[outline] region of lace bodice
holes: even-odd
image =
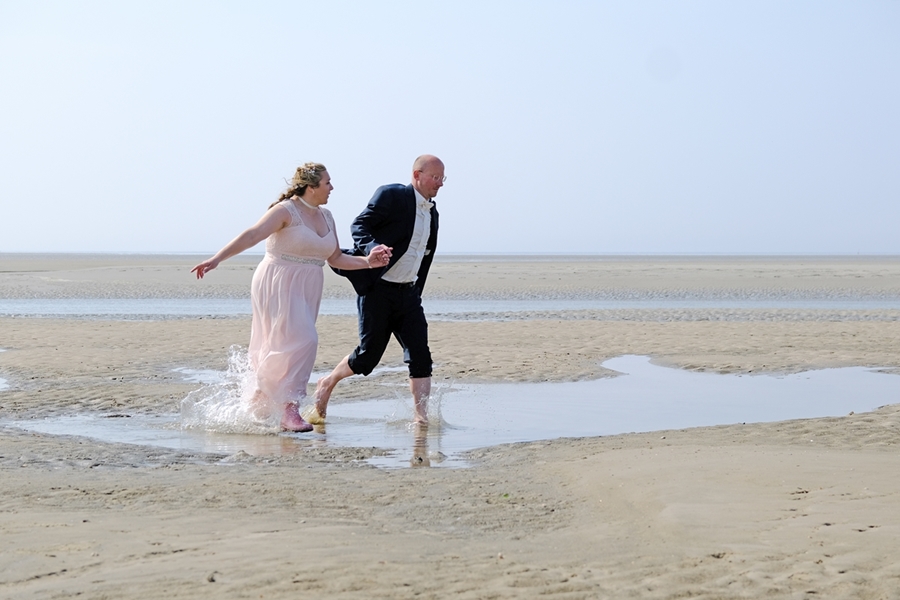
[[[333,254],[338,246],[333,218],[329,210],[323,207],[319,208],[325,218],[329,230],[325,236],[320,237],[314,229],[304,224],[299,211],[290,199],[281,202],[280,206],[284,207],[290,212],[292,220],[291,224],[269,236],[266,245],[266,251],[275,257],[290,260],[294,258],[302,258],[317,259],[323,261]]]

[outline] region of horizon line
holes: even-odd
[[[730,257],[851,257],[856,256],[879,257],[900,257],[900,252],[858,252],[854,253],[838,252],[682,252],[662,252],[658,251],[638,252],[599,252],[556,251],[516,252],[471,251],[473,252],[437,252],[435,258],[443,257],[504,256],[514,257],[523,256],[547,256],[612,257],[638,256],[655,257],[707,256]],[[7,255],[86,255],[127,256],[211,256],[216,252],[194,251],[4,251],[0,250],[0,256]],[[265,256],[265,251],[246,251],[234,256]]]

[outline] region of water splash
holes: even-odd
[[[411,430],[415,416],[414,404],[408,386],[402,385],[392,385],[392,395],[388,398],[383,398],[376,404],[369,401],[365,403],[376,408],[367,414],[363,413],[365,419],[382,422],[385,426],[402,430]],[[429,426],[434,429],[449,426],[444,420],[441,409],[442,400],[445,393],[452,390],[452,384],[445,384],[434,384],[427,402],[427,415]]]
[[[228,368],[219,380],[207,384],[187,395],[181,402],[181,429],[201,430],[222,433],[277,433],[280,429],[279,424],[274,418],[262,419],[252,413],[251,400],[257,389],[256,375],[250,368],[247,351],[239,346],[234,345],[229,348]]]

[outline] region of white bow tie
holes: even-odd
[[[430,201],[426,200],[427,201],[419,202],[419,206],[426,209],[427,210],[429,210],[434,207],[434,203]]]

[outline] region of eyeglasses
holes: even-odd
[[[420,171],[420,172],[423,176],[430,177],[434,183],[442,183],[446,182],[447,178],[446,176],[430,175],[425,175],[424,172]]]

